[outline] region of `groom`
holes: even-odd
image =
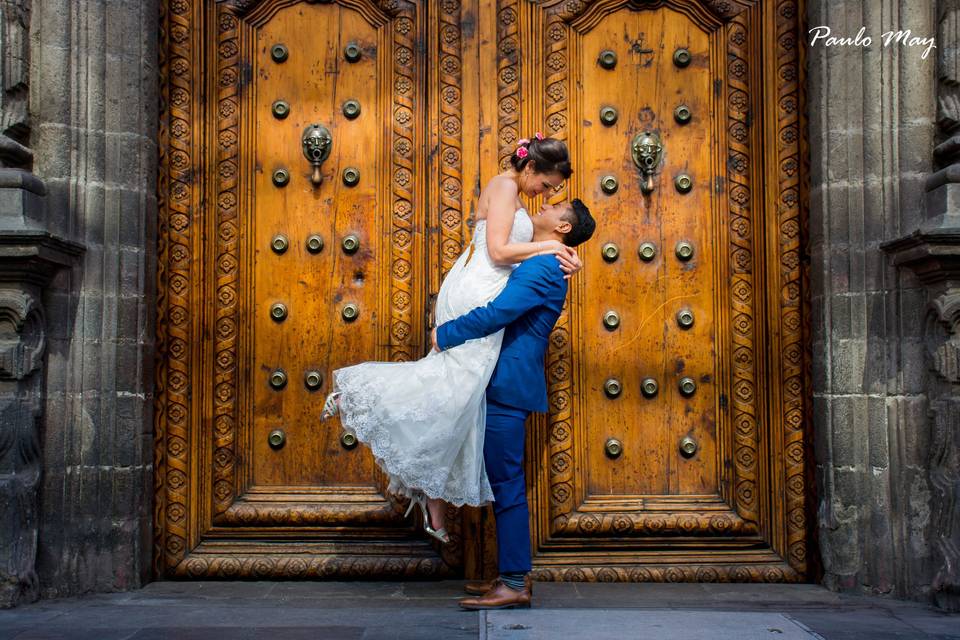
[[[529,521],[523,463],[525,435],[524,423],[529,413],[548,411],[544,369],[544,357],[551,331],[562,310],[567,290],[567,282],[555,256],[551,254],[531,257],[516,267],[500,295],[488,304],[434,329],[431,336],[434,348],[443,350],[505,329],[500,356],[486,391],[487,411],[484,450],[484,462],[493,493],[498,545],[499,578],[488,585],[468,585],[467,590],[479,596],[460,601],[464,609],[497,609],[531,605],[531,559]],[[574,248],[589,239],[594,232],[595,222],[588,209],[579,199],[554,205],[544,205],[539,214],[533,217],[534,241],[558,240]]]

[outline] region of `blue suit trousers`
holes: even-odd
[[[529,412],[524,410],[500,404],[488,399],[484,448],[485,467],[494,497],[493,505],[496,523],[499,573],[518,572],[528,572],[532,569],[531,560],[529,514],[526,498],[526,487],[523,461],[525,440],[525,421]]]

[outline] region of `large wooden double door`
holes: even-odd
[[[319,414],[335,368],[364,360],[411,360],[425,354],[430,299],[468,240],[480,186],[503,167],[519,140],[539,131],[568,142],[576,171],[556,199],[581,197],[599,221],[596,236],[579,249],[586,267],[572,282],[568,305],[552,337],[546,370],[551,412],[530,420],[526,453],[535,569],[540,579],[611,580],[803,580],[807,574],[807,374],[799,14],[797,1],[701,0],[232,0],[165,0],[163,20],[156,443],[156,567],[161,575],[196,577],[398,577],[490,574],[495,561],[490,515],[477,509],[449,512],[455,542],[441,549],[427,540],[390,495],[369,452]]]

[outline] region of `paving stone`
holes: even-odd
[[[791,614],[795,619],[828,640],[849,640],[869,638],[871,640],[895,640],[921,638],[940,638],[937,634],[928,634],[901,620],[886,611],[869,610],[857,612],[854,617],[848,612],[825,611],[815,612],[795,612]],[[960,619],[955,619],[956,626],[960,628]]]
[[[14,636],[14,640],[129,640],[138,630],[127,628],[105,628],[85,629],[77,628],[72,627],[54,627],[39,629],[25,630]]]
[[[285,627],[229,627],[217,629],[208,629],[158,628],[138,630],[129,640],[194,640],[253,640],[261,638],[276,638],[284,640],[319,640],[323,639],[338,640],[366,640],[364,627],[348,626],[318,626],[297,628]]]
[[[487,640],[553,640],[571,635],[571,630],[585,631],[591,640],[622,640],[626,638],[656,638],[660,640],[716,640],[720,638],[736,638],[740,640],[810,640],[818,637],[788,617],[777,613],[738,613],[734,615],[722,612],[686,611],[637,611],[581,609],[547,610],[535,609],[530,611],[520,610],[490,611],[481,615],[481,624],[485,634],[480,635]]]
[[[711,605],[736,603],[744,607],[754,604],[767,607],[788,605],[792,608],[799,606],[838,606],[842,601],[841,595],[816,585],[767,585],[761,590],[750,584],[708,584],[703,586]]]

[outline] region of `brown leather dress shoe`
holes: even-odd
[[[464,589],[467,594],[474,595],[484,595],[493,588],[499,579],[495,577],[495,579],[487,581],[469,582],[464,585]],[[527,580],[527,587],[529,590],[532,598],[532,581]]]
[[[462,599],[459,604],[461,608],[469,610],[501,609],[523,607],[529,608],[531,604],[531,589],[532,581],[529,575],[525,577],[525,585],[521,591],[517,591],[496,580],[492,589],[480,597]]]

